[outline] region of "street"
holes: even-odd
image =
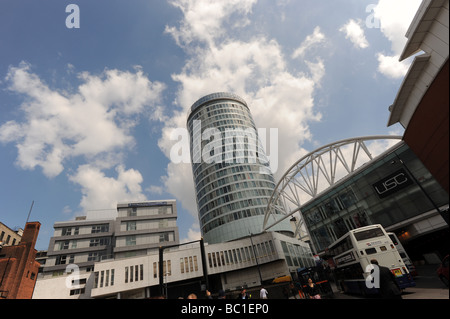
[[[416,287],[409,288],[405,289],[402,295],[402,299],[449,299],[449,290],[441,281],[436,274],[436,270],[439,265],[431,264],[433,265],[427,265],[417,266],[418,275],[419,276],[415,277]],[[363,299],[363,296],[358,296],[345,294],[337,290],[335,286],[333,287],[334,295],[334,299]]]

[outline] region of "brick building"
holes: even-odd
[[[40,264],[35,260],[36,254],[35,246],[41,224],[38,222],[27,222],[20,243],[13,246],[4,246],[0,248],[0,298],[5,299],[31,299],[34,289]]]

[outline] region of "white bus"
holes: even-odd
[[[389,232],[387,234],[393,242],[409,271],[412,276],[414,277],[418,275],[415,267],[408,255],[406,251],[401,243],[395,233]]]
[[[367,267],[372,259],[376,259],[380,266],[388,267],[395,276],[400,288],[404,289],[408,287],[416,286],[396,247],[384,229],[381,225],[371,225],[355,229],[350,231],[328,247],[327,255],[333,258],[335,267],[334,272],[338,283],[345,293],[361,294],[365,295],[378,293],[378,289],[366,287],[366,277],[370,275],[370,271]]]

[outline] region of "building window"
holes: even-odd
[[[159,242],[164,242],[169,241],[169,233],[161,233],[159,236]]]
[[[108,287],[109,286],[110,270],[106,270],[105,277],[105,287]]]
[[[197,256],[195,256],[193,257],[194,261],[194,270],[197,271],[198,271],[198,267]]]
[[[82,289],[76,289],[70,290],[70,296],[84,294],[85,292],[85,288],[80,288]]]
[[[99,272],[94,272],[94,289],[98,288],[99,274]]]
[[[231,250],[228,250],[229,261],[231,265],[232,263],[233,265],[233,259]]]
[[[163,271],[165,276],[171,276],[171,261],[169,260],[167,261],[163,261]]]
[[[89,253],[88,256],[88,261],[99,261],[99,253],[97,252],[91,252],[93,253]]]
[[[133,216],[137,216],[137,208],[135,207],[133,208],[128,208],[127,211],[127,216],[129,217]]]
[[[134,236],[127,236],[126,239],[126,246],[135,246],[136,244],[136,236],[132,235]]]
[[[133,282],[134,280],[134,266],[130,266],[130,282]]]
[[[184,272],[184,259],[182,258],[180,258],[180,270],[183,275]]]
[[[114,279],[115,274],[115,270],[113,269],[111,269],[111,274],[110,283],[112,287],[114,285],[114,281],[115,277]]]
[[[105,225],[100,225],[92,226],[91,233],[98,233],[109,232],[109,224],[103,224]]]
[[[217,267],[217,265],[216,256],[214,252],[212,253],[213,267]]]
[[[110,243],[110,239],[108,238],[95,238],[90,240],[90,243],[89,247],[94,247],[98,246],[109,245]]]
[[[65,242],[60,242],[60,250],[64,250],[69,249],[69,245],[70,241],[63,241]]]
[[[128,231],[132,231],[136,230],[136,221],[130,221],[132,222],[127,222],[127,226],[126,230]]]
[[[56,257],[56,261],[55,264],[58,265],[62,265],[66,264],[67,255],[60,255]]]

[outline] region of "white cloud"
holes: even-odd
[[[377,56],[379,63],[378,71],[387,77],[396,78],[400,78],[405,75],[409,67],[410,61],[405,61],[399,62],[399,57],[407,41],[405,35],[420,5],[421,0],[398,0],[394,1],[388,0],[380,0],[374,9],[374,17],[380,21],[381,31],[386,38],[391,42],[391,46],[392,54],[380,53]]]
[[[84,72],[79,76],[84,82],[78,89],[78,93],[72,95],[55,90],[51,90],[36,74],[31,73],[29,64],[22,63],[17,67],[10,67],[6,80],[10,83],[9,90],[24,95],[26,99],[21,108],[25,115],[25,121],[21,123],[10,121],[0,127],[0,142],[16,142],[18,153],[17,163],[21,168],[30,169],[40,166],[47,177],[53,177],[62,173],[64,160],[78,156],[83,156],[92,160],[95,156],[102,155],[128,147],[135,142],[129,130],[134,126],[133,117],[142,112],[146,105],[154,107],[159,100],[164,85],[158,82],[152,83],[143,74],[140,70],[135,73],[107,70],[100,76],[94,76]]]
[[[377,53],[377,58],[379,63],[378,67],[378,71],[386,76],[393,78],[400,78],[404,76],[407,72],[409,68],[409,63],[405,62],[399,62],[399,55],[387,56],[381,53]]]
[[[307,50],[311,49],[311,48],[320,44],[323,44],[325,40],[325,36],[321,31],[319,26],[318,26],[314,29],[313,34],[307,36],[300,46],[296,49],[292,55],[293,59],[304,56]]]
[[[161,186],[152,185],[147,188],[144,190],[152,194],[161,195],[163,194],[164,190]]]
[[[356,48],[360,48],[362,49],[366,48],[370,45],[369,44],[365,36],[364,31],[361,25],[362,25],[362,21],[358,20],[350,19],[347,23],[340,28],[339,31],[345,33],[345,37],[351,41]]]
[[[200,240],[202,236],[201,237],[201,233],[200,228],[198,223],[194,223],[189,229],[187,233],[187,237],[186,238],[182,238],[181,237],[180,242],[183,243]]]
[[[143,181],[143,177],[137,170],[131,169],[126,170],[121,164],[115,168],[118,177],[107,177],[100,169],[89,164],[80,166],[75,174],[68,178],[73,182],[81,185],[82,198],[80,206],[86,210],[95,209],[115,208],[118,202],[131,201],[140,201],[146,199],[145,194],[144,196],[140,185]]]
[[[380,0],[374,10],[374,17],[380,20],[381,31],[391,42],[392,46],[392,50],[395,54],[399,54],[402,52],[407,40],[405,36],[406,32],[410,25],[419,7],[421,0],[398,0],[394,1],[386,0]]]
[[[164,185],[166,191],[172,194],[180,201],[182,205],[193,217],[197,217],[196,197],[194,184],[192,174],[191,164],[181,163],[177,164],[169,163],[167,167],[167,175],[162,177],[162,181]]]
[[[141,115],[152,110],[158,110],[158,105],[164,85],[158,82],[150,82],[138,67],[134,73],[115,70],[106,70],[99,76],[84,73],[78,74],[82,83],[75,94],[50,89],[36,74],[31,72],[31,66],[23,62],[17,67],[10,67],[6,78],[9,90],[25,97],[21,109],[25,116],[23,121],[10,121],[0,126],[0,142],[6,143],[15,142],[18,152],[16,164],[23,169],[33,169],[40,166],[49,179],[62,173],[66,161],[75,159],[79,162],[87,161],[89,165],[80,165],[76,174],[70,176],[70,180],[77,183],[82,187],[83,195],[81,206],[87,210],[91,206],[108,205],[120,199],[131,198],[143,198],[140,187],[142,179],[139,172],[121,167],[125,150],[129,150],[134,144],[132,129]],[[117,179],[108,177],[101,171],[116,167],[118,175]]]
[[[182,11],[184,17],[179,28],[166,26],[166,32],[171,33],[178,45],[183,46],[188,45],[193,41],[200,41],[208,43],[212,43],[216,39],[225,34],[225,30],[222,27],[223,21],[229,18],[234,13],[240,13],[240,22],[234,25],[237,27],[248,24],[242,22],[246,15],[250,12],[252,7],[258,0],[229,0],[225,1],[205,0],[174,0],[169,3],[178,8]]]
[[[278,129],[278,152],[279,164],[277,174],[282,174],[284,170],[294,162],[297,155],[305,153],[301,146],[304,141],[310,139],[309,123],[320,120],[320,115],[314,111],[314,91],[318,87],[325,72],[323,61],[317,57],[315,61],[303,61],[304,72],[293,73],[278,42],[260,35],[244,41],[239,36],[239,32],[230,32],[235,26],[233,18],[250,19],[251,8],[255,1],[233,1],[231,6],[228,2],[185,0],[171,1],[182,10],[184,17],[179,28],[167,27],[166,31],[171,33],[179,44],[184,48],[189,57],[182,71],[171,77],[180,84],[176,102],[179,108],[164,127],[162,137],[159,141],[160,148],[169,157],[171,146],[177,142],[169,139],[174,128],[185,128],[189,107],[198,99],[204,95],[219,91],[233,92],[243,97],[247,102],[257,127]],[[162,178],[167,191],[174,195],[193,216],[197,217],[194,188],[190,164],[178,164],[170,163],[167,168],[167,175]],[[324,43],[324,36],[318,27],[302,43],[301,50],[293,55],[299,57],[312,47],[317,47]],[[214,19],[207,18],[202,26],[200,16],[204,16],[208,11]],[[216,13],[219,6],[222,11]]]
[[[62,214],[67,216],[72,214],[72,208],[71,210],[70,206],[67,205],[63,207]]]

